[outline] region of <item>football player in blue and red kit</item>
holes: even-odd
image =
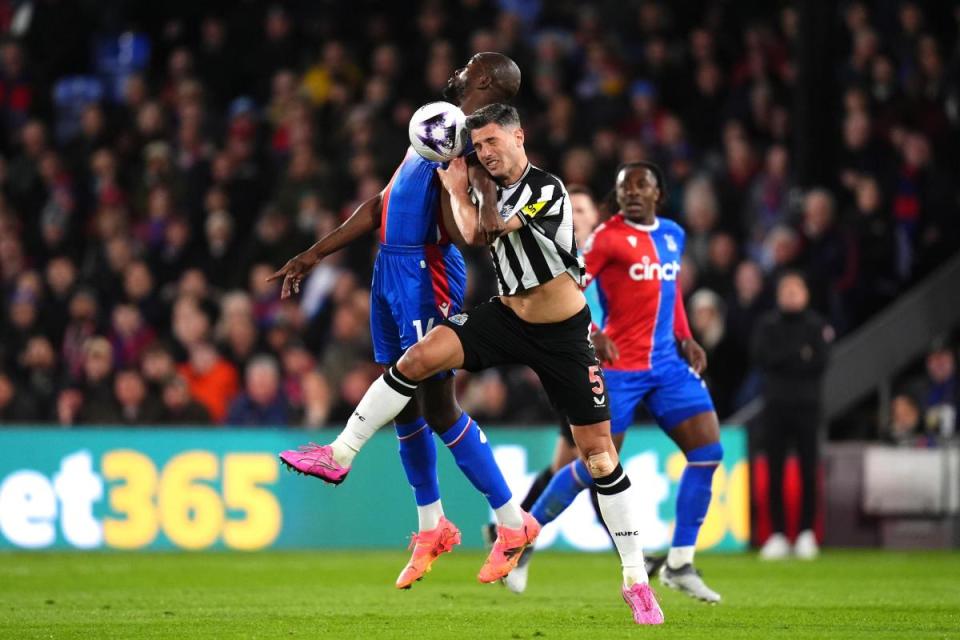
[[[411,147],[384,190],[359,206],[346,222],[290,261],[272,277],[283,278],[282,298],[298,292],[301,281],[320,260],[375,229],[379,229],[380,250],[375,263],[371,294],[371,332],[376,362],[388,367],[435,326],[462,311],[466,282],[466,265],[448,233],[459,234],[452,219],[445,220],[440,198],[449,198],[436,173],[444,164],[421,158]],[[444,516],[437,477],[434,432],[444,442],[469,480],[487,499],[501,527],[514,530],[524,526],[523,513],[510,492],[481,428],[461,409],[456,401],[452,371],[420,383],[416,397],[395,419],[401,461],[417,502],[419,529],[412,540],[413,556],[396,581],[397,588],[408,588],[428,571],[435,559],[460,542],[460,531]],[[449,79],[443,97],[458,104],[467,116],[484,105],[512,100],[520,86],[520,71],[512,59],[499,53],[478,53]],[[475,163],[469,168],[470,180],[481,201],[480,215],[499,219],[495,184],[483,168]],[[280,454],[283,462],[297,471],[329,479],[317,472],[323,447],[310,445]],[[349,460],[337,461],[349,467]]]

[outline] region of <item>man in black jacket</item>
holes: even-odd
[[[785,458],[791,442],[795,446],[801,469],[803,494],[800,531],[792,551],[799,557],[809,559],[816,557],[818,549],[813,527],[816,510],[820,412],[821,406],[821,380],[828,358],[828,347],[834,332],[820,316],[809,309],[809,291],[803,277],[797,272],[788,272],[779,279],[777,290],[777,309],[766,314],[758,324],[753,346],[753,358],[763,377],[765,404],[763,422],[770,478],[769,499],[773,532],[760,552],[763,559],[779,559],[788,555],[791,549],[786,537],[783,501],[783,475]]]

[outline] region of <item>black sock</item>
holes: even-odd
[[[554,474],[550,467],[545,467],[536,477],[533,483],[521,504],[521,508],[525,511],[529,512],[537,500],[548,485]]]

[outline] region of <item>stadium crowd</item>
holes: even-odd
[[[755,15],[727,2],[593,2],[521,0],[396,3],[138,3],[33,1],[0,3],[0,297],[0,421],[75,424],[197,424],[322,426],[343,420],[380,370],[370,361],[368,289],[376,241],[373,237],[321,262],[297,299],[282,302],[266,276],[348,216],[357,204],[383,188],[405,151],[408,118],[419,105],[438,98],[448,78],[474,51],[497,50],[514,57],[525,75],[519,101],[533,162],[590,191],[607,214],[616,165],[647,158],[664,167],[670,189],[663,213],[684,225],[689,236],[681,277],[694,333],[711,358],[707,376],[722,418],[757,394],[749,346],[757,318],[773,305],[773,282],[788,269],[806,273],[814,306],[842,336],[862,323],[959,248],[958,173],[960,143],[960,5],[934,2],[846,2],[838,10],[836,131],[838,172],[829,184],[802,190],[792,165],[798,11],[792,3],[763,3]],[[507,370],[460,376],[461,402],[481,422],[550,422],[554,417],[529,370]],[[495,281],[485,251],[468,251],[470,304],[491,295]]]

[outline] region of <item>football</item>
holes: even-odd
[[[408,129],[410,143],[420,156],[430,161],[445,162],[457,157],[462,153],[466,145],[465,130],[465,116],[460,108],[448,102],[439,101],[426,104],[417,110],[411,118]]]

